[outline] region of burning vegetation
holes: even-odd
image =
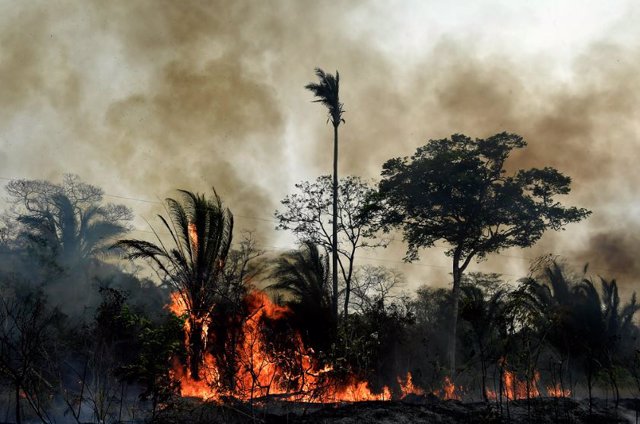
[[[397,405],[414,405],[427,417],[445,409],[464,422],[498,422],[525,407],[528,422],[537,417],[535,407],[554,405],[554,415],[593,417],[602,412],[597,396],[610,400],[615,413],[639,409],[623,399],[640,394],[640,331],[636,318],[640,307],[634,295],[625,302],[619,297],[617,281],[575,274],[557,258],[540,258],[525,278],[507,283],[499,275],[466,272],[471,262],[508,248],[532,246],[548,230],[557,230],[588,217],[591,211],[562,205],[557,198],[570,192],[570,179],[551,167],[507,171],[506,162],[512,150],[527,146],[517,134],[501,133],[482,140],[459,135],[429,142],[410,157],[387,160],[378,187],[371,187],[357,177],[327,178],[295,186],[299,192],[286,197],[275,215],[279,229],[293,231],[301,247],[267,256],[250,234],[233,244],[234,218],[214,189],[212,197],[180,189],[178,199],[168,198],[158,227],[152,227],[153,240],[126,238],[133,215],[126,206],[104,203],[102,190],[68,175],[62,184],[33,180],[14,180],[6,186],[12,202],[0,240],[0,363],[1,403],[17,422],[55,423],[60,416],[77,422],[228,422],[228,418],[193,418],[192,411],[232,409],[251,421],[273,409],[303,414],[313,407],[322,416],[324,407],[365,402],[391,410]],[[401,291],[403,276],[385,267],[356,266],[360,249],[386,246],[385,233],[402,230],[407,246],[406,261],[418,260],[418,251],[445,242],[453,273],[451,290],[422,286],[413,295]],[[321,83],[310,85],[319,102],[329,108],[336,149],[343,106],[338,97],[338,77],[316,70]],[[155,281],[126,272],[119,262],[104,259],[115,252],[132,261],[145,260],[157,274]],[[587,416],[570,397],[584,397]]]
[[[4,244],[4,270],[0,311],[0,378],[9,390],[1,392],[6,410],[15,412],[15,422],[31,421],[54,422],[52,417],[67,416],[77,421],[111,422],[142,419],[159,422],[192,419],[184,410],[186,404],[225,408],[230,405],[254,418],[276,407],[294,413],[324,406],[366,402],[423,406],[464,402],[485,405],[486,411],[472,409],[463,414],[498,417],[513,413],[526,401],[529,419],[537,407],[556,401],[554,414],[568,413],[577,404],[564,402],[571,397],[585,397],[588,416],[602,412],[596,396],[611,398],[616,409],[640,390],[639,328],[634,318],[640,308],[634,297],[625,303],[618,296],[616,281],[572,276],[567,268],[552,260],[540,261],[528,276],[511,285],[502,281],[499,275],[471,273],[461,276],[456,327],[456,366],[449,367],[452,291],[423,286],[412,297],[397,291],[402,278],[384,267],[360,267],[342,285],[337,301],[344,302],[346,312],[336,318],[328,253],[311,241],[273,258],[260,251],[249,234],[232,248],[233,216],[214,192],[213,199],[181,190],[181,200],[167,199],[168,217],[161,217],[164,232],[155,231],[157,242],[123,238],[108,251],[99,231],[112,236],[126,233],[130,212],[122,206],[102,204],[101,191],[70,176],[62,185],[26,180],[9,183],[9,192],[16,200],[18,231]],[[97,252],[124,252],[128,258],[149,260],[166,288],[144,281],[98,259]],[[90,278],[99,286],[82,313],[70,299],[79,299],[76,292],[92,293],[78,283]],[[54,210],[58,218],[49,222],[33,205]],[[339,258],[353,265],[354,253],[361,245],[354,239],[351,255]],[[80,230],[83,226],[99,233],[92,235]]]

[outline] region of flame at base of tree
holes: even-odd
[[[443,386],[440,392],[434,393],[437,396],[445,400],[462,400],[462,396],[461,392],[463,387],[457,387],[451,380],[448,376],[444,378]]]
[[[398,376],[397,381],[401,391],[401,396],[404,397],[411,394],[420,395],[424,395],[424,390],[418,386],[414,385],[412,376],[409,371],[404,379]]]
[[[561,397],[571,397],[572,390],[571,392],[571,390],[567,388],[563,388],[560,384],[561,383],[558,383],[554,386],[547,386],[546,389],[548,396],[560,398]]]
[[[278,321],[291,316],[291,310],[287,307],[274,304],[265,293],[257,290],[249,293],[244,300],[247,314],[242,324],[240,341],[235,348],[234,357],[236,364],[232,387],[224,383],[222,368],[211,353],[205,352],[200,369],[199,379],[194,379],[181,363],[175,360],[171,375],[179,383],[182,397],[194,397],[209,401],[220,401],[227,396],[248,401],[268,396],[276,396],[288,400],[314,403],[351,402],[378,400],[390,400],[392,396],[391,390],[385,386],[378,392],[372,390],[367,383],[353,375],[337,378],[331,367],[320,363],[314,356],[313,350],[305,347],[300,334],[289,329],[288,340],[285,348],[278,346],[265,335],[265,323]],[[184,301],[178,293],[174,293],[168,309],[178,316],[186,316],[185,325],[185,342],[187,346],[191,317]],[[398,379],[403,397],[411,393],[423,395],[424,390],[414,385],[410,372],[405,379]]]
[[[532,379],[526,379],[522,380],[518,378],[514,372],[504,369],[502,381],[502,395],[504,399],[508,401],[535,398],[540,396],[540,392],[538,388],[538,384],[540,380],[540,372],[534,371]],[[572,393],[570,389],[564,388],[558,383],[554,385],[550,385],[545,387],[548,397],[570,397]],[[498,400],[498,395],[495,391],[487,389],[487,396],[489,400]],[[507,362],[501,359],[500,363],[503,368]]]
[[[506,368],[506,361],[502,358],[499,364],[503,367],[502,384],[502,395],[504,399],[508,401],[535,398],[540,396],[540,393],[537,387],[540,377],[539,371],[534,371],[533,378],[521,380],[515,373],[507,369]],[[498,394],[494,391],[487,389],[487,396],[490,400],[494,400],[498,399]]]

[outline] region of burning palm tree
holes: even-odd
[[[305,338],[305,342],[317,350],[327,350],[335,337],[335,323],[331,308],[329,269],[327,255],[321,254],[317,245],[307,241],[299,249],[288,252],[279,257],[269,277],[275,281],[267,289],[283,292],[287,295],[288,300],[287,305],[294,313],[299,329]]]
[[[187,329],[187,348],[189,355],[189,369],[193,379],[199,380],[199,369],[205,349],[206,335],[211,313],[216,303],[218,287],[222,279],[224,266],[232,239],[233,217],[230,211],[223,207],[221,200],[215,191],[213,199],[180,189],[183,198],[181,202],[171,198],[166,199],[169,220],[159,215],[165,230],[169,233],[173,246],[167,247],[154,229],[158,244],[141,240],[121,240],[114,246],[124,249],[129,259],[144,258],[149,259],[158,269],[160,274],[168,279],[185,306],[188,316],[185,328]]]
[[[311,91],[317,99],[315,101],[325,106],[328,110],[328,121],[331,121],[334,131],[333,183],[332,243],[332,283],[333,287],[332,300],[332,305],[334,318],[337,322],[338,310],[338,256],[337,237],[338,215],[338,177],[337,173],[338,159],[338,128],[340,124],[345,122],[342,116],[344,112],[343,105],[339,99],[339,74],[336,70],[335,76],[330,74],[325,73],[322,69],[316,68],[315,73],[319,80],[319,83],[309,83],[304,87]]]

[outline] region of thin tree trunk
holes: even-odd
[[[619,403],[620,397],[618,385],[612,368],[610,366],[608,372],[612,388],[613,394],[615,397],[615,409],[617,410],[619,406]]]
[[[483,401],[488,404],[487,383],[487,367],[484,347],[482,342],[480,340],[479,342],[481,361],[482,393]]]
[[[457,322],[459,306],[460,286],[462,273],[459,267],[458,260],[454,256],[453,271],[453,279],[451,317],[451,325],[448,351],[449,349],[449,357],[451,378],[455,383],[456,367],[456,352],[457,330]]]
[[[592,410],[592,399],[593,401],[592,392],[592,379],[591,366],[590,361],[587,366],[587,382],[588,388],[589,408],[589,413],[591,416]]]
[[[332,237],[332,275],[333,289],[332,304],[334,319],[337,324],[338,318],[338,246],[337,234],[338,224],[338,144],[338,126],[334,124],[334,147],[333,170],[333,214]]]
[[[345,292],[344,313],[344,319],[346,323],[346,319],[348,315],[350,292],[350,280],[346,280],[345,283]]]
[[[16,398],[15,408],[16,424],[20,424],[22,423],[21,419],[20,400],[20,384],[16,382],[15,387],[15,400]]]
[[[349,259],[349,267],[347,275],[345,279],[345,291],[344,312],[345,322],[348,315],[350,298],[351,284],[351,280],[353,272],[353,260],[355,252],[355,245],[351,252],[351,256]]]

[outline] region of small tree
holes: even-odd
[[[539,240],[547,229],[559,230],[569,223],[582,220],[590,214],[589,210],[573,207],[563,207],[554,197],[569,193],[571,179],[553,168],[520,170],[510,175],[506,174],[505,163],[512,150],[525,147],[526,143],[518,134],[500,133],[486,139],[472,139],[458,133],[447,139],[432,140],[418,149],[411,158],[394,158],[384,164],[376,203],[372,210],[384,210],[383,221],[387,230],[392,227],[401,228],[408,246],[405,260],[412,261],[418,259],[418,249],[431,247],[441,239],[450,246],[446,254],[452,258],[453,281],[449,348],[450,370],[455,375],[456,333],[461,280],[463,273],[474,258],[480,260],[488,254],[512,247],[529,247]]]
[[[331,305],[329,267],[327,255],[323,255],[317,245],[307,240],[299,249],[287,252],[279,256],[273,265],[269,278],[275,281],[266,288],[285,293],[288,298],[287,303],[294,313],[299,328],[305,338],[305,342],[317,350],[327,351],[335,337],[335,331],[336,323],[331,312]]]
[[[162,276],[167,278],[171,285],[180,295],[188,311],[189,368],[192,378],[197,380],[201,377],[199,371],[205,350],[207,339],[205,329],[209,323],[213,309],[220,294],[219,290],[224,280],[224,268],[232,241],[233,217],[230,211],[223,207],[221,200],[215,191],[213,199],[181,189],[182,202],[170,198],[166,199],[169,219],[159,216],[173,243],[172,247],[166,246],[157,234],[158,244],[142,240],[120,240],[114,247],[123,249],[129,259],[143,258],[148,259],[156,266]]]
[[[17,424],[22,423],[22,402],[26,402],[43,423],[53,422],[47,414],[47,403],[51,389],[53,376],[48,373],[47,362],[52,357],[48,352],[52,350],[63,317],[58,310],[49,308],[41,291],[34,290],[25,284],[0,285],[0,380],[6,380],[13,386],[15,397],[15,419]]]
[[[491,362],[496,362],[498,358],[496,352],[498,334],[497,330],[505,305],[505,291],[500,288],[500,276],[496,274],[471,273],[464,278],[461,288],[461,296],[460,317],[467,325],[467,333],[474,348],[475,354],[479,358],[481,369],[481,384],[483,400],[488,401],[487,383],[488,369]]]
[[[378,303],[382,306],[388,305],[389,301],[397,299],[399,290],[405,283],[404,275],[399,271],[395,269],[382,266],[365,265],[357,270],[354,275],[353,290],[354,300],[352,304],[355,311],[359,313],[363,313],[367,310],[371,309]]]
[[[376,191],[356,176],[348,176],[340,179],[339,186],[337,230],[338,236],[338,264],[345,284],[344,295],[344,316],[348,314],[356,251],[361,248],[385,247],[388,242],[383,239],[377,239],[373,216],[365,217],[362,213],[369,197]],[[297,191],[285,197],[281,202],[285,209],[274,212],[279,222],[276,228],[292,231],[301,243],[310,242],[321,246],[328,250],[333,249],[333,235],[329,227],[331,222],[332,184],[330,176],[320,176],[313,182],[304,181],[295,185]]]

